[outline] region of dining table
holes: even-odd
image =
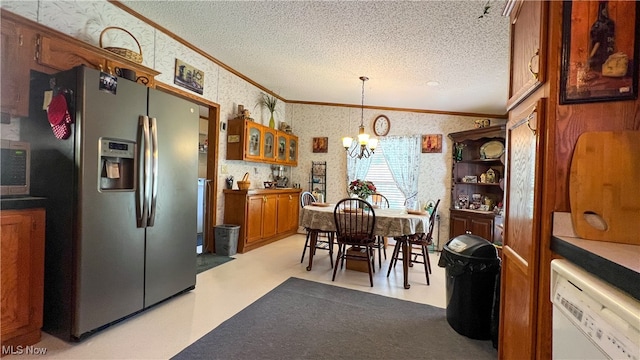
[[[427,232],[429,227],[429,220],[430,216],[427,212],[415,211],[404,209],[382,208],[374,208],[375,219],[374,236],[391,237],[405,237],[414,234]],[[314,249],[316,245],[319,232],[335,232],[336,230],[334,215],[335,204],[325,203],[314,203],[305,206],[302,210],[302,216],[301,225],[309,231],[310,235],[310,249]],[[410,246],[408,241],[402,241],[403,262],[404,289],[409,289],[410,285],[408,281],[408,271],[410,264]],[[309,262],[306,270],[311,271],[313,264],[313,251],[310,251]]]

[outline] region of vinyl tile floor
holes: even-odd
[[[307,271],[308,252],[302,265],[300,259],[305,237],[300,233],[243,254],[234,255],[234,260],[197,275],[195,290],[176,297],[124,321],[103,330],[79,343],[69,343],[43,332],[42,339],[32,350],[47,352],[43,355],[8,355],[4,359],[50,358],[63,359],[168,359],[259,298],[291,276],[323,283],[444,308],[446,304],[445,275],[443,268],[438,267],[439,253],[430,253],[432,269],[430,286],[426,285],[423,264],[417,264],[409,270],[410,290],[403,289],[402,263],[400,261],[387,279],[386,275],[393,246],[387,246],[387,261],[383,257],[382,269],[378,269],[377,254],[374,287],[370,287],[367,273],[344,269],[338,269],[335,282],[331,281],[332,272],[327,251],[317,251],[312,271]]]

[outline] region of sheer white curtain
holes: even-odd
[[[371,164],[371,158],[364,158],[358,159],[350,157],[347,153],[347,183],[346,185],[347,189],[350,182],[357,179],[364,179],[368,172]],[[354,141],[349,151],[350,152],[356,147],[357,147],[356,151],[359,151],[360,146],[358,142]]]
[[[420,136],[392,136],[390,137],[382,137],[379,144],[384,150],[383,154],[396,184],[405,197],[407,206],[413,207],[417,199],[418,187],[419,167],[421,150],[420,145]]]

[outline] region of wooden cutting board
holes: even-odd
[[[569,189],[572,220],[575,232],[580,237],[586,239],[640,245],[640,131],[625,131],[621,132],[592,132],[584,133],[578,138],[571,164]]]

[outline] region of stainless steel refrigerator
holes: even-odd
[[[198,124],[199,114],[197,104],[122,78],[111,78],[106,74],[83,66],[52,75],[31,71],[30,118],[21,120],[21,138],[31,143],[32,152],[31,195],[47,197],[44,317],[43,330],[67,340],[78,340],[173,296],[195,288],[196,270],[197,170]],[[71,136],[62,140],[55,137],[46,112],[43,108],[47,91],[65,94],[73,122],[70,126]],[[107,80],[116,82],[105,86]]]

